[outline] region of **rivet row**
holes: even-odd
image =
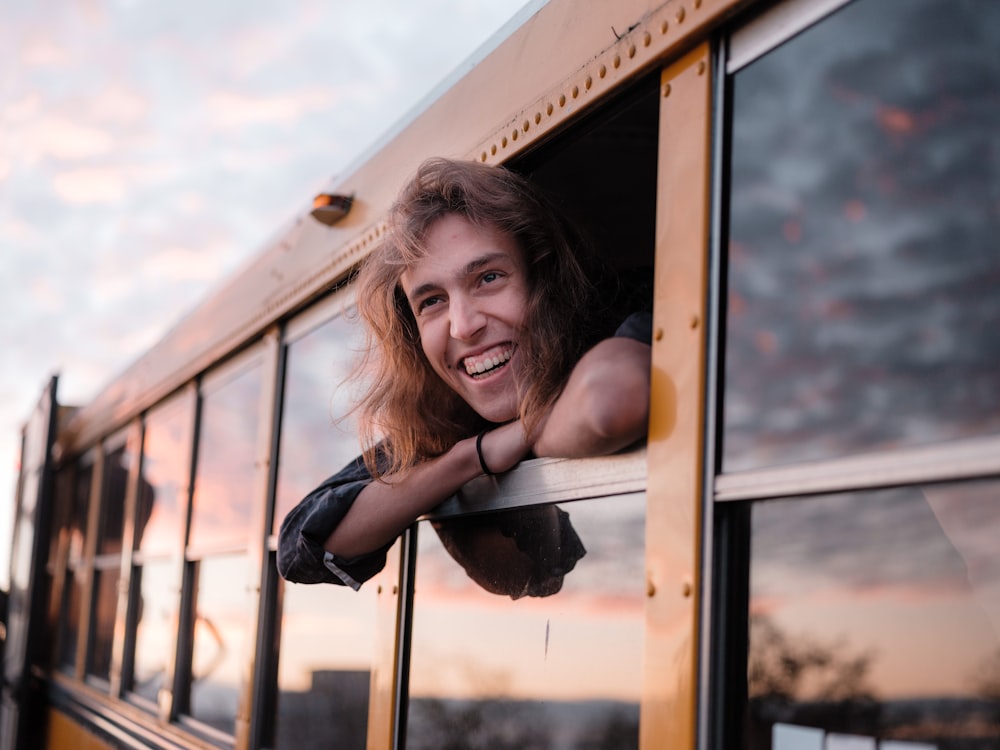
[[[481,151],[479,159],[484,162],[497,155],[499,151],[507,148],[510,143],[517,141],[522,134],[528,134],[532,127],[532,122],[536,126],[542,125],[543,117],[551,117],[557,107],[565,108],[569,99],[577,99],[582,93],[591,91],[594,83],[592,75],[587,74],[584,79],[582,92],[579,85],[572,85],[567,93],[560,94],[555,100],[555,104],[551,101],[546,102],[543,115],[542,111],[536,111],[531,119],[525,119],[519,128],[512,129],[508,138],[506,134],[500,137],[499,142],[491,144],[488,150]],[[679,27],[687,17],[687,9],[682,4],[674,13],[674,20]],[[644,48],[651,47],[653,38],[649,30],[642,32],[641,43]],[[612,69],[617,70],[622,66],[622,56],[616,53],[611,56],[610,65]],[[668,34],[671,28],[670,20],[662,19],[658,28],[661,36]],[[635,43],[630,43],[626,49],[628,59],[635,59],[638,50]],[[597,69],[597,78],[606,79],[608,72],[608,66],[602,62]],[[692,0],[692,7],[696,10],[702,8],[703,0]],[[669,96],[669,86],[663,94]]]

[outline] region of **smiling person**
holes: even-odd
[[[367,329],[367,346],[359,369],[366,374],[368,388],[357,406],[363,455],[311,492],[283,521],[279,537],[278,568],[285,579],[305,583],[330,582],[357,587],[384,567],[387,549],[407,527],[479,475],[505,473],[527,457],[584,457],[615,453],[645,437],[649,402],[650,353],[648,316],[632,315],[624,321],[612,319],[610,294],[601,283],[603,268],[576,231],[527,180],[503,168],[434,158],[424,163],[390,209],[387,238],[365,261],[357,282],[357,310]]]

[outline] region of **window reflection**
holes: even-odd
[[[190,716],[220,731],[231,735],[234,730],[243,653],[247,636],[252,634],[254,629],[250,618],[255,586],[247,555],[240,554],[209,557],[197,563],[197,591],[194,604],[196,614],[193,626],[193,650],[191,666]]]
[[[585,553],[545,596],[510,597],[523,586],[519,576],[512,586],[503,571],[482,575],[490,567],[478,565],[470,573],[448,551],[428,521],[420,524],[415,590],[407,748],[467,747],[638,747],[638,709],[642,659],[645,498],[641,495],[568,503],[564,508]],[[561,538],[551,527],[535,541]],[[544,550],[544,544],[526,545],[529,549]],[[541,509],[531,508],[536,520]]]
[[[124,446],[106,450],[103,468],[103,487],[100,502],[100,522],[97,541],[97,555],[94,564],[89,636],[86,667],[87,674],[105,682],[109,679],[114,639],[114,626],[117,613],[126,491],[131,463],[133,459]]]
[[[278,474],[274,518],[275,534],[286,514],[312,489],[358,455],[359,449],[353,419],[345,417],[353,402],[348,387],[341,387],[353,364],[361,334],[360,327],[341,316],[332,320],[292,343],[287,349],[284,397],[282,415],[282,438],[279,451]],[[302,445],[309,445],[311,450],[301,450]]]
[[[80,579],[76,572],[82,568],[84,549],[84,539],[86,534],[90,492],[93,473],[93,464],[80,461],[75,472],[74,488],[68,526],[65,532],[68,536],[67,565],[66,575],[61,593],[61,605],[59,609],[59,629],[56,661],[60,668],[70,673],[74,670],[78,645],[77,640],[79,632],[82,595]]]
[[[734,75],[724,446],[723,467],[726,471],[862,451],[875,447],[916,444],[1000,432],[1000,256],[995,242],[1000,230],[996,125],[1000,118],[1000,59],[995,50],[1000,31],[1000,4],[972,1],[891,3],[859,0]]]
[[[776,722],[879,738],[918,741],[953,750],[1000,748],[1000,555],[995,541],[1000,537],[1000,482],[995,481],[823,496],[811,499],[756,503],[752,510],[750,629],[748,675],[750,726],[749,748],[765,747]]]
[[[180,572],[192,447],[194,411],[194,393],[189,391],[149,411],[145,421],[141,477],[136,500],[134,546],[137,552],[130,587],[130,612],[129,627],[134,628],[132,638],[125,641],[133,648],[131,654],[124,659],[123,682],[126,691],[148,710],[156,711],[161,689],[171,689],[167,682],[174,672],[174,659],[181,593]]]
[[[95,570],[93,609],[91,616],[91,624],[90,641],[87,653],[87,674],[103,680],[109,680],[115,620],[117,610],[119,573],[118,568],[108,567],[107,568]]]
[[[173,663],[177,628],[180,585],[178,564],[171,560],[146,563],[133,571],[132,590],[138,592],[134,615],[136,623],[134,661],[129,689],[137,696],[155,705],[161,689],[170,687],[166,681],[173,672]]]
[[[364,750],[367,740],[368,703],[376,624],[376,586],[366,586],[357,592],[340,586],[307,586],[285,583],[283,596],[278,684],[279,693],[275,748],[279,750],[316,750],[335,746],[344,750]]]
[[[192,449],[191,437],[194,413],[194,394],[188,394],[151,412],[146,419],[142,465],[142,481],[138,497],[136,516],[135,548],[146,554],[177,554],[184,540],[183,525]]]
[[[367,742],[368,698],[373,655],[376,612],[376,587],[364,587],[358,592],[335,586],[303,586],[282,582],[282,594],[275,748],[279,749],[306,750],[330,747],[363,750]],[[343,417],[351,406],[351,394],[342,385],[352,366],[360,333],[359,327],[341,316],[334,318],[292,342],[287,349],[273,529],[276,533],[285,515],[315,486],[359,453],[353,419]]]
[[[105,456],[103,481],[104,485],[101,512],[101,523],[98,548],[98,555],[120,555],[121,549],[124,515],[124,508],[129,469],[129,458],[124,447],[109,451]]]
[[[227,543],[247,544],[254,483],[258,416],[262,384],[260,361],[255,361],[253,365],[203,397],[202,414],[194,497],[193,496],[189,544],[193,547]]]

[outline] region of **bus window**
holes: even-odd
[[[759,502],[751,507],[751,530],[748,685],[750,732],[745,747],[767,747],[778,723],[877,738],[929,743],[933,747],[964,748],[997,746],[978,742],[1000,736],[1000,562],[995,540],[1000,537],[1000,481],[986,481],[819,496],[813,499]]]
[[[133,635],[125,641],[132,646],[131,658],[126,658],[123,688],[154,712],[161,690],[170,687],[166,680],[172,675],[180,601],[180,575],[192,451],[192,436],[194,420],[194,391],[189,391],[152,409],[146,417],[143,443],[142,468],[136,502],[134,547],[129,625]]]
[[[997,187],[1000,177],[995,124],[1000,120],[999,5],[974,1],[946,3],[918,0],[900,5],[859,0],[733,75],[732,144],[723,468],[726,472],[894,447],[1000,433],[1000,316]]]
[[[251,618],[259,571],[250,569],[249,544],[256,475],[256,456],[262,383],[262,358],[254,351],[207,376],[203,385],[197,456],[186,552],[185,596],[191,613],[181,637],[188,646],[179,669],[179,684],[174,707],[177,713],[195,720],[197,728],[211,737],[224,741],[234,733],[244,645],[256,633]]]
[[[97,539],[97,555],[94,562],[86,674],[104,683],[110,679],[110,674],[121,565],[122,539],[126,490],[132,458],[122,437],[115,439],[111,447],[106,447],[102,471],[103,485],[100,501],[100,520]]]
[[[93,476],[93,461],[92,454],[78,460],[74,468],[73,491],[66,535],[67,553],[65,575],[61,591],[57,592],[60,598],[58,613],[58,634],[56,640],[56,664],[61,670],[74,675],[78,643],[82,595],[84,542],[87,526],[90,493]]]
[[[407,748],[421,749],[448,747],[637,747],[645,598],[645,494],[638,494],[566,503],[561,506],[540,505],[439,522],[420,523],[415,590]]]
[[[367,740],[368,702],[376,626],[376,588],[369,584],[356,592],[343,586],[311,586],[282,582],[277,704],[274,747],[278,750],[310,750],[332,746],[349,750],[364,750]],[[324,479],[357,456],[360,450],[352,419],[342,419],[350,407],[351,388],[342,384],[360,344],[360,328],[340,315],[300,333],[298,321],[289,326],[274,518],[274,533],[289,510]]]

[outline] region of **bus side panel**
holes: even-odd
[[[641,719],[641,749],[695,747],[696,674],[698,646],[697,616],[700,596],[700,548],[703,460],[705,319],[707,276],[710,142],[710,72],[708,44],[703,44],[664,70],[661,83],[660,154],[658,176],[653,363],[648,450],[646,674]]]
[[[54,709],[49,709],[47,720],[47,742],[45,746],[46,750],[65,750],[69,748],[76,750],[114,750],[113,746],[102,741],[96,736],[64,714]]]

